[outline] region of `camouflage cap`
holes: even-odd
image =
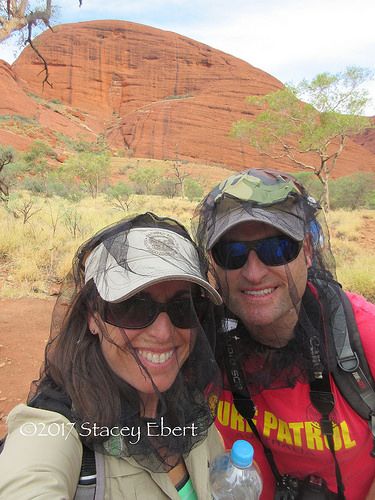
[[[298,182],[291,177],[276,171],[255,169],[250,170],[231,176],[216,187],[211,193],[211,201],[215,207],[215,216],[211,221],[207,221],[207,249],[211,249],[216,242],[232,227],[243,222],[256,221],[271,225],[297,241],[303,241],[305,232],[305,212],[299,201],[301,197],[301,192]]]
[[[290,176],[277,171],[257,169],[249,169],[249,170],[232,175],[220,183],[212,192],[216,203],[223,197],[230,197],[242,201],[247,201],[261,205],[273,205],[286,200],[291,194],[301,195],[301,190],[297,181]]]

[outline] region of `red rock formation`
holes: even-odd
[[[353,136],[353,141],[362,146],[368,150],[373,153],[375,153],[375,128],[369,128],[362,133],[354,137]],[[375,127],[375,116],[371,117],[372,125]]]
[[[88,140],[94,140],[100,129],[95,132],[90,131],[86,124],[82,125],[79,119],[74,119],[61,113],[56,109],[51,109],[33,96],[32,91],[28,86],[27,82],[22,82],[9,65],[4,61],[0,60],[0,133],[0,144],[12,146],[18,150],[25,150],[37,139],[43,139],[53,144],[57,141],[54,132],[58,131],[72,137],[82,136]]]
[[[41,62],[29,48],[25,49],[12,68],[17,78],[23,82],[24,88],[47,99],[58,99],[66,105],[80,112],[73,117],[82,125],[79,116],[84,117],[86,127],[97,133],[103,132],[113,147],[124,149],[132,156],[162,159],[175,157],[224,164],[236,169],[252,165],[277,165],[247,145],[229,137],[230,124],[241,118],[251,119],[256,110],[245,103],[245,97],[252,94],[265,94],[283,87],[280,82],[268,74],[239,59],[177,34],[133,23],[118,21],[94,21],[59,26],[37,38],[36,44],[48,63],[52,88],[40,85],[43,78]],[[353,145],[347,149],[339,165],[340,169],[351,171],[355,169],[375,170],[375,156],[359,146]],[[290,169],[290,164],[278,162],[279,166]],[[67,134],[76,132],[65,130]]]
[[[12,116],[16,115],[28,117],[32,117],[36,114],[37,107],[36,103],[21,89],[18,83],[10,65],[4,61],[0,59],[0,93],[1,97],[0,102],[0,116]]]

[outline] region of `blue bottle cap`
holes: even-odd
[[[252,464],[254,452],[253,446],[248,442],[244,440],[236,440],[233,444],[230,455],[232,463],[236,466],[242,468],[248,467]]]

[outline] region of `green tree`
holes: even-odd
[[[150,167],[145,167],[139,169],[135,172],[129,176],[130,180],[135,183],[135,189],[137,193],[141,194],[145,193],[146,194],[150,194],[154,185],[160,179],[160,174],[157,169]]]
[[[115,208],[126,212],[129,211],[129,207],[133,200],[132,193],[132,189],[128,186],[121,182],[120,182],[112,186],[108,187],[106,193],[107,198],[112,204]]]
[[[185,184],[185,194],[190,201],[199,200],[203,195],[203,187],[196,180],[192,179],[186,179]]]
[[[247,102],[262,109],[253,121],[241,120],[232,125],[232,134],[236,137],[247,138],[252,146],[261,152],[273,158],[287,158],[300,168],[312,171],[323,185],[326,209],[329,209],[329,179],[348,137],[372,126],[370,120],[361,116],[369,99],[367,91],[363,89],[363,83],[371,79],[372,75],[368,69],[356,67],[348,67],[344,72],[335,74],[321,73],[310,81],[304,80],[295,86],[289,85],[283,89],[261,97],[257,96],[249,96]]]
[[[88,152],[82,152],[68,159],[63,165],[62,170],[62,178],[68,182],[78,178],[85,188],[93,198],[96,198],[100,191],[104,186],[109,176],[110,170],[110,156],[106,153],[97,154]]]
[[[50,168],[48,163],[48,159],[56,158],[56,152],[47,144],[42,141],[36,140],[32,145],[30,149],[23,154],[22,159],[24,163],[26,171],[33,176],[24,179],[24,186],[29,189],[35,192],[42,192],[47,193],[48,191],[47,186],[50,173]],[[29,188],[33,186],[33,189]]]
[[[0,146],[0,201],[7,201],[9,196],[9,182],[7,174],[6,166],[11,164],[14,160],[14,151],[10,148],[4,148]]]
[[[333,209],[340,208],[350,209],[352,210],[369,206],[371,197],[375,194],[375,174],[368,172],[359,172],[353,175],[341,177],[332,182],[331,191],[331,204]]]

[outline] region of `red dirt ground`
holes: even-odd
[[[42,299],[22,298],[24,299],[0,299],[0,405],[0,437],[4,434],[6,428],[5,423],[5,415],[17,404],[26,400],[31,381],[37,377],[43,358],[44,347],[49,336],[49,328],[52,309],[55,302],[54,298]]]

